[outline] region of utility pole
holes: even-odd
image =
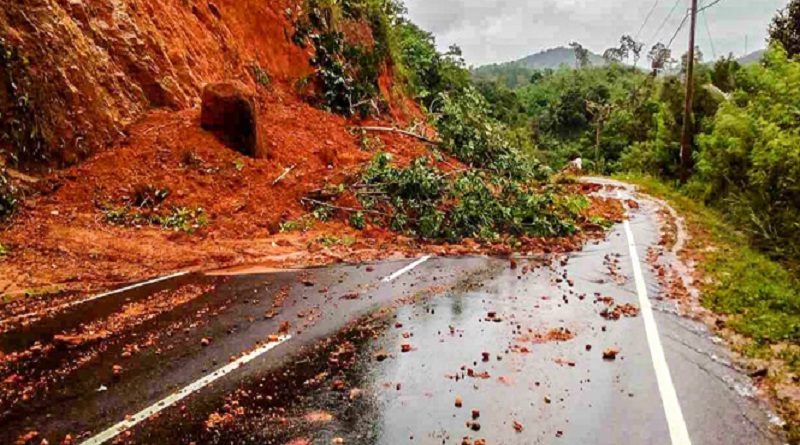
[[[694,74],[695,46],[696,28],[698,5],[698,0],[691,0],[691,23],[686,78],[686,92],[681,143],[680,162],[680,178],[682,185],[688,181],[692,152],[692,135],[693,129],[691,124],[694,87]]]

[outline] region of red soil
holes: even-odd
[[[21,4],[0,12],[0,25],[11,24],[1,30],[14,37],[10,41],[31,56],[31,71],[38,72],[66,64],[75,67],[53,83],[40,85],[43,95],[55,98],[47,111],[55,123],[51,129],[64,136],[63,157],[76,160],[77,137],[98,149],[83,163],[47,176],[35,186],[39,192],[25,200],[18,215],[0,232],[0,243],[11,251],[0,259],[0,295],[13,298],[25,295],[45,295],[1,307],[0,313],[18,313],[51,305],[96,290],[186,269],[203,270],[256,263],[279,267],[374,259],[427,251],[437,253],[509,253],[508,246],[488,246],[469,241],[457,246],[425,245],[377,227],[356,232],[341,218],[329,223],[318,223],[307,232],[279,233],[279,224],[305,215],[300,198],[327,184],[336,184],[358,171],[379,149],[392,153],[401,165],[429,153],[428,147],[416,139],[393,133],[369,134],[380,139],[378,147],[363,149],[360,136],[348,130],[359,125],[405,126],[422,120],[420,110],[394,88],[392,61],[388,61],[378,84],[392,111],[383,121],[360,123],[324,112],[300,100],[294,86],[297,79],[311,72],[307,53],[290,43],[291,29],[285,9],[296,7],[294,1],[218,0],[193,7],[179,0],[131,0],[117,9],[96,0],[84,0],[65,7],[56,4],[47,15]],[[264,160],[249,159],[231,150],[199,127],[199,91],[206,82],[233,79],[244,82],[258,91],[259,123],[270,157]],[[108,224],[102,207],[120,207],[140,185],[172,191],[163,205],[204,209],[210,223],[190,235],[153,226],[123,227]],[[564,240],[524,239],[524,251],[565,251],[580,248],[582,237]],[[55,21],[71,24],[45,36],[20,24],[26,15],[42,25]],[[252,67],[254,62],[271,75],[274,84],[270,90],[255,84]],[[603,216],[621,212],[622,207],[595,201],[596,208]],[[349,242],[326,247],[318,238],[330,234]],[[82,94],[63,101],[59,94],[75,90]],[[433,138],[432,131],[423,127],[416,130]],[[277,185],[272,183],[288,169],[292,169]],[[440,167],[461,166],[451,159]],[[356,29],[359,38],[369,38],[364,30]],[[152,106],[169,107],[144,113]]]

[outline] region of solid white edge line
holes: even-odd
[[[96,300],[128,291],[148,285],[153,284],[186,275],[189,272],[183,271],[146,281],[127,286],[122,288],[100,294],[81,300],[65,304],[58,307],[58,309],[73,307],[79,305]]]
[[[186,275],[190,272],[187,271],[183,271],[138,283],[137,283],[121,288],[92,296],[85,299],[59,305],[47,311],[56,312],[60,310],[67,309],[100,299],[128,291],[148,285],[153,284]],[[0,321],[0,325],[15,321],[21,320],[39,315],[38,313],[26,313],[28,314],[17,315]]]
[[[269,343],[253,351],[233,362],[202,378],[135,414],[105,430],[93,437],[81,443],[81,445],[100,445],[112,439],[137,425],[145,420],[178,402],[248,363],[290,339],[290,334],[279,338],[277,342]]]
[[[627,237],[641,312],[644,320],[646,335],[657,380],[658,386],[667,420],[672,445],[691,445],[691,441],[671,376],[666,358],[660,339],[648,294],[632,230],[629,221],[625,219],[624,226]]]
[[[422,257],[416,261],[388,276],[382,279],[382,282],[388,283],[393,281],[402,275],[412,270],[417,267],[431,258],[430,254]]]

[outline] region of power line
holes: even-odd
[[[714,6],[723,1],[724,0],[716,0],[711,3],[705,6],[698,10],[698,12],[702,12]]]
[[[653,6],[650,10],[645,19],[643,23],[636,34],[636,36],[634,40],[638,40],[644,28],[647,24],[652,16],[660,1],[661,0],[656,0]]]
[[[712,50],[712,54],[715,61],[717,58],[717,54],[715,48],[714,42],[711,34],[710,29],[707,18],[706,14],[703,10],[703,17],[710,45]]]
[[[650,40],[650,43],[647,45],[648,47],[657,40],[660,34],[664,27],[672,16],[682,0],[676,0],[676,1],[669,13],[662,22],[658,29]]]
[[[670,48],[685,24],[686,24],[687,19],[690,17],[690,13],[687,13],[684,17],[679,26],[676,30],[674,34],[667,45],[666,44],[666,48]]]

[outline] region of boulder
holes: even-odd
[[[266,154],[259,141],[257,116],[254,93],[244,85],[236,81],[207,84],[204,88],[202,96],[201,126],[205,129],[211,131],[224,143],[231,148],[247,156],[255,158],[265,158]]]

